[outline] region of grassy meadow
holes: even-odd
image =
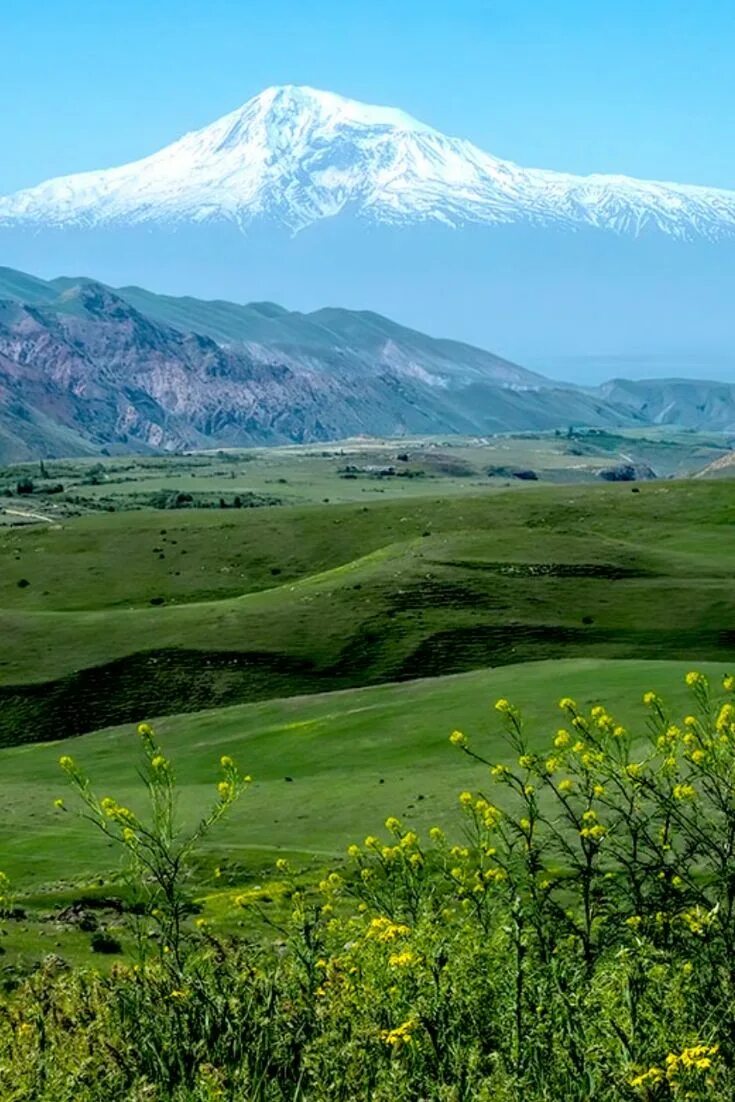
[[[523,712],[538,748],[548,741],[558,726],[557,695],[568,694],[585,707],[613,699],[621,722],[643,726],[642,694],[654,686],[676,712],[686,703],[686,662],[572,659],[539,662],[335,693],[268,701],[155,720],[156,731],[175,763],[181,815],[186,826],[193,827],[211,799],[217,762],[222,754],[231,755],[253,778],[253,784],[198,859],[196,893],[206,915],[230,928],[237,913],[231,899],[244,889],[261,886],[267,895],[276,859],[285,857],[308,876],[329,865],[341,867],[349,844],[379,830],[387,816],[398,815],[409,828],[425,833],[433,824],[461,833],[456,795],[476,781],[476,766],[450,748],[447,736],[457,727],[471,735],[493,760],[507,760],[500,721],[492,706],[497,697],[509,697]],[[72,902],[123,892],[118,859],[104,838],[90,834],[89,823],[54,807],[54,798],[66,795],[66,785],[58,764],[60,756],[71,753],[93,777],[97,787],[137,809],[146,801],[138,771],[139,747],[134,724],[48,744],[25,744],[2,751],[4,813],[0,834],[3,869],[28,903],[28,923],[8,926],[1,944],[12,958],[37,953],[47,942],[72,959],[89,958],[89,938],[80,937],[75,926],[52,917]],[[701,667],[716,681],[730,670],[725,663],[706,663]]]
[[[162,713],[174,713],[544,659],[580,657],[727,660],[735,621],[735,595],[731,585],[733,501],[729,482],[668,481],[638,484],[542,485],[402,500],[230,510],[142,511],[80,517],[61,524],[14,528],[0,538],[0,599],[4,628],[0,642],[0,743],[57,738]]]
[[[735,930],[730,848],[735,846],[735,705],[718,702],[719,686],[733,690],[735,497],[728,481],[674,478],[609,484],[593,474],[606,448],[620,458],[620,440],[596,439],[580,457],[562,436],[455,445],[425,441],[402,460],[387,443],[217,456],[108,458],[92,478],[85,460],[45,473],[69,484],[63,492],[8,497],[0,535],[0,757],[3,797],[0,837],[0,1018],[0,1067],[8,1100],[171,1102],[418,1102],[596,1102],[734,1099],[730,948]],[[629,435],[629,442],[673,475],[711,456],[712,441]],[[389,458],[411,475],[380,474]],[[513,477],[533,460],[537,481]]]

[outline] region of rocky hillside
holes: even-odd
[[[94,281],[60,279],[49,283],[6,269],[0,271],[0,461],[116,450],[169,450],[324,440],[362,434],[391,435],[437,432],[478,433],[565,427],[570,423],[594,426],[637,423],[637,414],[622,412],[596,395],[556,384],[490,353],[451,341],[434,340],[374,314],[326,309],[304,316],[270,304],[237,305],[165,298],[134,288],[115,291]]]

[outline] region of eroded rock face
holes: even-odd
[[[257,325],[256,339],[221,340],[172,326],[156,314],[162,300],[139,291],[151,306],[139,309],[124,296],[95,281],[68,281],[45,301],[0,300],[0,462],[42,456],[94,453],[109,445],[122,445],[128,450],[169,450],[326,440],[365,434],[386,436],[435,432],[480,433],[529,428],[551,428],[570,416],[579,423],[604,424],[620,423],[618,411],[579,391],[556,388],[551,382],[482,350],[429,338],[374,315],[341,311],[319,311],[312,315],[280,313],[270,320],[261,308],[233,307]],[[193,303],[199,315],[217,304]]]
[[[22,421],[47,418],[63,435],[65,429],[94,445],[128,443],[134,448],[171,450],[205,446],[324,438],[362,429],[364,423],[341,382],[316,368],[280,362],[276,356],[223,348],[211,339],[155,324],[106,290],[88,286],[78,295],[78,312],[65,314],[31,306],[13,305],[0,311],[0,397],[6,418],[13,417],[22,436]],[[370,416],[369,397],[364,386],[368,421],[390,424],[391,418]]]

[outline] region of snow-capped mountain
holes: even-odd
[[[468,141],[447,136],[394,108],[370,106],[309,87],[284,86],[267,89],[237,110],[144,159],[117,168],[65,176],[0,199],[0,227],[85,227],[233,223],[244,229],[258,220],[274,221],[295,231],[348,210],[369,222],[392,225],[434,222],[448,225],[517,223],[566,227],[592,226],[634,236],[652,228],[672,237],[716,239],[735,234],[735,191],[681,184],[641,181],[623,176],[595,175],[583,177],[547,170],[527,169],[484,152]]]

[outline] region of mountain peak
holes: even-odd
[[[368,104],[328,91],[305,85],[286,84],[270,87],[249,100],[235,114],[249,115],[253,113],[270,114],[282,117],[292,114],[310,115],[324,124],[366,127],[389,127],[400,131],[436,133],[432,128],[403,111],[394,107]]]
[[[576,228],[583,225],[635,236],[648,229],[679,237],[718,237],[735,234],[735,191],[592,174],[586,177],[520,166],[491,156],[469,142],[445,135],[396,108],[370,105],[306,85],[271,86],[232,112],[142,160],[116,168],[55,179],[0,200],[0,227],[135,225],[230,222],[242,229],[258,220],[274,222],[295,231],[348,209],[366,221],[397,225],[432,221],[455,227],[470,223],[525,223]]]

